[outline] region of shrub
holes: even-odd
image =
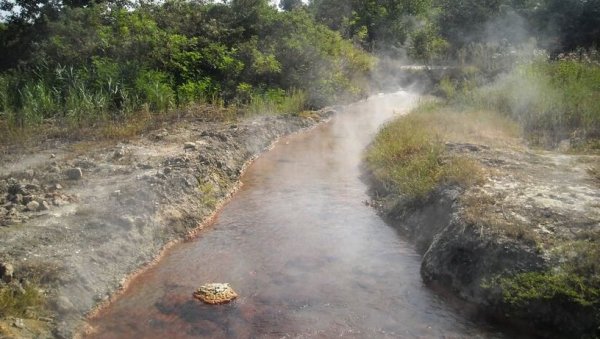
[[[463,125],[475,125],[475,121],[467,116],[442,109],[439,105],[432,103],[425,103],[412,112],[384,126],[378,134],[366,155],[367,166],[376,179],[391,189],[411,200],[420,201],[426,198],[439,184],[450,184],[465,187],[478,183],[483,177],[483,172],[480,166],[476,161],[461,155],[446,154],[444,142],[453,137],[453,130]]]
[[[35,284],[26,284],[23,288],[19,288],[14,285],[6,285],[0,286],[0,317],[14,316],[19,317],[25,316],[27,311],[33,309],[38,309],[42,307],[44,302],[44,297]]]
[[[256,93],[252,94],[246,111],[250,114],[298,114],[306,108],[307,98],[305,92],[298,90],[293,90],[289,92],[286,92],[280,89],[273,89],[260,93]]]
[[[600,66],[590,63],[583,63],[569,60],[552,62],[540,61],[523,65],[489,85],[461,97],[456,101],[467,106],[494,110],[504,113],[520,123],[523,127],[528,138],[538,144],[556,145],[560,141],[567,138],[587,140],[600,138],[600,106],[597,102],[600,98]]]

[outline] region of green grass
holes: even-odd
[[[458,185],[466,187],[480,182],[484,176],[484,172],[477,161],[462,155],[450,154],[446,151],[445,142],[459,139],[464,129],[480,132],[486,130],[476,128],[482,121],[473,117],[477,116],[484,117],[487,113],[481,112],[468,114],[445,110],[436,103],[424,103],[412,112],[386,125],[378,134],[366,155],[366,162],[369,169],[377,181],[411,200],[418,201],[424,200],[440,184]]]
[[[305,109],[307,104],[307,96],[305,92],[298,90],[293,90],[287,93],[282,90],[270,90],[263,93],[255,93],[251,95],[250,101],[244,109],[249,115],[274,114],[290,114],[297,115]]]
[[[546,272],[528,272],[519,274],[513,277],[504,277],[499,279],[499,285],[502,290],[504,301],[512,305],[519,306],[526,306],[530,303],[535,302],[552,300],[558,302],[567,302],[577,304],[583,306],[595,306],[600,312],[600,289],[598,285],[592,286],[584,277],[574,274]]]
[[[200,204],[207,207],[212,209],[216,207],[217,203],[218,203],[217,192],[213,183],[209,181],[204,182],[199,182],[198,188],[202,195],[201,196]]]
[[[589,148],[599,144],[588,141],[600,139],[600,68],[597,64],[565,60],[551,62],[541,61],[521,65],[508,74],[501,77],[494,83],[458,96],[453,103],[463,107],[492,110],[503,113],[518,122],[524,130],[527,138],[534,143],[543,146],[554,146],[563,139],[570,139],[581,145],[587,144]]]
[[[0,287],[0,317],[14,316],[18,317],[22,317],[26,316],[26,312],[29,312],[41,309],[44,304],[44,297],[35,284],[26,284],[22,291],[12,285],[4,285]]]
[[[442,144],[430,130],[426,128],[423,115],[431,113],[429,106],[424,106],[420,109],[387,125],[379,132],[367,154],[366,160],[370,170],[378,181],[390,186],[411,199],[424,199],[435,187],[439,183],[442,172],[441,156],[442,150]]]
[[[581,320],[583,325],[589,328],[577,328],[578,331],[595,333],[600,322],[600,246],[598,233],[592,233],[579,240],[568,240],[556,245],[550,252],[550,259],[561,264],[550,270],[538,272],[526,272],[513,275],[500,276],[483,283],[482,287],[491,291],[496,290],[501,292],[503,301],[512,308],[510,312],[528,312],[539,307],[550,310],[555,306],[562,310],[569,310],[575,318],[570,321],[565,319],[555,319],[549,321],[557,321],[576,322]],[[584,315],[586,320],[579,319]]]

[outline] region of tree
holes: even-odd
[[[345,38],[351,38],[362,45],[366,49],[370,51],[383,50],[388,50],[404,46],[410,33],[414,28],[414,17],[423,16],[431,9],[431,0],[313,0],[310,4],[311,9],[317,21],[322,22],[332,29],[339,31]]]
[[[582,47],[587,48],[600,46],[600,0],[545,0],[533,14],[536,27],[538,31],[538,35],[542,37],[544,47],[548,48],[556,52],[567,51],[571,51],[578,47]]]
[[[301,8],[303,7],[303,3],[302,0],[280,0],[279,6],[282,10],[286,11],[290,11]]]

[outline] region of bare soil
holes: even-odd
[[[193,235],[201,229],[220,206],[238,187],[240,176],[247,164],[281,136],[308,128],[328,119],[333,111],[322,110],[308,117],[268,116],[249,118],[231,123],[217,123],[191,119],[156,130],[131,140],[103,143],[50,140],[38,148],[2,154],[0,165],[0,262],[10,262],[15,268],[14,281],[37,281],[47,298],[47,310],[34,312],[24,319],[12,318],[0,319],[0,337],[37,338],[69,338],[74,336],[82,325],[86,315],[100,305],[109,301],[116,291],[123,288],[131,274],[151,263],[169,244]]]
[[[489,284],[499,277],[509,277],[528,272],[562,272],[571,260],[587,260],[572,257],[586,254],[574,252],[579,243],[592,244],[600,238],[600,188],[590,169],[599,165],[600,159],[597,155],[582,155],[532,149],[522,145],[501,146],[501,143],[473,143],[452,142],[446,144],[447,154],[470,157],[479,162],[487,175],[483,184],[472,186],[466,189],[444,186],[438,188],[425,203],[418,206],[407,202],[401,195],[385,190],[383,183],[373,182],[373,203],[391,223],[416,242],[417,248],[423,255],[421,274],[425,283],[440,289],[452,292],[461,298],[480,307],[482,312],[523,327],[527,331],[532,330],[544,337],[576,337],[599,333],[597,314],[587,308],[555,300],[537,300],[524,309],[516,310],[503,299],[502,291],[490,289]]]

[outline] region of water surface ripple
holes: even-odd
[[[360,338],[380,337],[409,338],[504,337],[492,329],[470,321],[421,284],[419,272],[421,258],[408,243],[378,217],[372,208],[365,205],[367,187],[359,178],[362,153],[380,126],[393,115],[406,112],[419,98],[405,91],[393,94],[374,97],[348,107],[330,122],[311,131],[284,139],[274,149],[255,161],[243,177],[244,186],[222,210],[215,222],[196,239],[173,247],[159,263],[134,280],[129,289],[114,303],[90,321],[97,338],[186,338],[335,337],[340,336]],[[192,291],[205,282],[229,282],[241,296],[229,305],[209,306],[192,299]]]

